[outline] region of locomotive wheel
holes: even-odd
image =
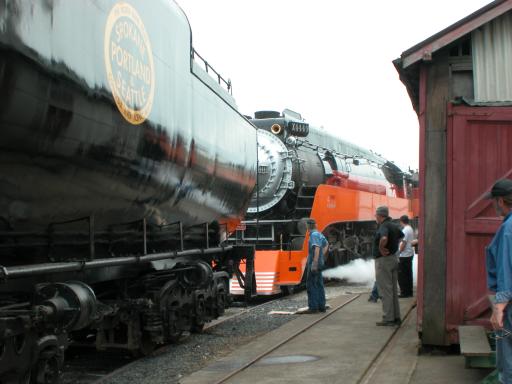
[[[183,330],[177,329],[175,324],[170,324],[169,327],[168,333],[169,341],[172,343],[177,343],[180,339],[183,333]]]
[[[295,291],[295,286],[280,286],[281,290],[284,296],[292,295]]]
[[[40,384],[55,384],[59,383],[60,372],[61,370],[62,359],[60,358],[56,349],[52,348],[53,349],[47,349],[41,353],[37,366],[35,374],[35,383]]]
[[[227,304],[226,287],[225,283],[222,282],[217,285],[217,314],[218,316],[222,316],[224,314]]]
[[[185,295],[182,291],[180,286],[175,284],[175,282],[171,281],[162,289],[161,305],[165,315],[165,337],[168,342],[175,343],[180,339],[183,332],[181,324],[183,319],[182,318],[181,310],[183,299]]]
[[[195,320],[191,326],[190,332],[193,333],[202,333],[205,323],[203,322],[197,322]]]
[[[167,332],[168,338],[171,343],[177,343],[180,339],[183,333],[183,330],[178,328],[179,324],[181,323],[180,318],[181,316],[179,308],[176,307],[169,315],[168,329]]]
[[[155,349],[156,348],[156,344],[153,340],[151,336],[152,335],[147,332],[143,332],[140,343],[140,347],[139,350],[141,355],[146,356],[150,355]]]
[[[192,323],[190,327],[190,332],[195,333],[201,333],[203,329],[205,323],[204,318],[206,311],[206,303],[204,297],[203,298],[202,296],[197,298],[195,312],[196,310],[196,317],[192,319]]]
[[[20,377],[19,384],[30,384],[31,382],[31,372],[29,369],[27,372]]]

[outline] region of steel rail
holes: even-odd
[[[278,343],[248,362],[243,365],[239,368],[217,381],[213,384],[220,384],[224,383],[244,370],[274,351],[280,347],[306,331],[326,318],[330,316],[343,307],[358,298],[361,294],[357,294],[345,302],[332,309],[331,311],[327,312],[315,321],[300,329],[296,332],[284,340]]]
[[[392,333],[390,337],[367,367],[357,382],[357,384],[368,384],[372,378],[383,358],[385,351],[395,343],[396,336],[399,332],[403,332],[403,326],[395,328]],[[416,302],[410,306],[404,317],[402,321],[402,325],[409,321],[412,310],[416,307]]]
[[[266,301],[258,305],[252,306],[253,307],[248,307],[245,309],[237,313],[214,320],[204,326],[203,331],[214,328],[228,321],[248,313],[265,306],[269,304],[277,301],[283,299],[283,297],[281,296],[270,300]],[[287,296],[285,297],[289,297],[291,296]]]

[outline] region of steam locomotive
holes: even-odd
[[[118,348],[147,354],[158,344],[176,340],[183,331],[200,331],[204,323],[222,314],[228,298],[228,279],[244,253],[238,245],[221,246],[228,232],[235,228],[247,209],[256,180],[256,128],[238,113],[229,83],[192,49],[189,21],[175,2],[166,0],[118,2],[113,0],[35,1],[14,0],[0,3],[0,216],[0,383],[57,383],[69,341],[90,342],[99,349]]]
[[[415,216],[417,211],[417,176],[409,172],[402,172],[395,164],[368,150],[333,136],[322,129],[311,126],[303,120],[301,115],[290,110],[285,110],[281,113],[274,111],[259,111],[251,120],[258,128],[258,178],[256,190],[249,205],[247,217],[231,240],[233,243],[242,242],[253,244],[256,249],[255,259],[249,258],[229,284],[231,293],[249,298],[254,295],[269,295],[292,290],[304,281],[307,252],[307,239],[304,218],[315,218],[319,229],[328,237],[331,249],[327,264],[331,267],[347,263],[356,258],[366,258],[371,254],[372,240],[376,225],[374,217],[375,208],[380,205],[389,205],[391,217],[397,218],[404,214]]]

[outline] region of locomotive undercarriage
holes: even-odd
[[[205,323],[223,314],[229,300],[228,278],[239,263],[236,247],[213,246],[219,239],[220,226],[205,225],[186,229],[179,223],[168,228],[150,228],[143,222],[130,224],[121,233],[111,230],[104,232],[81,231],[76,228],[42,233],[21,233],[7,230],[0,233],[0,260],[18,260],[17,265],[2,265],[0,272],[0,383],[58,383],[66,349],[71,344],[92,346],[98,349],[121,348],[137,354],[148,354],[158,345],[177,341],[184,332],[200,332]],[[132,255],[125,253],[129,249],[140,249],[139,253]]]
[[[327,260],[327,266],[330,268],[340,265],[346,264],[353,260],[361,258],[366,259],[372,256],[372,250],[373,242],[376,226],[376,222],[346,222],[333,224],[327,227],[323,232],[329,242],[330,246],[329,256]]]
[[[237,233],[238,239],[248,243],[256,243],[258,250],[300,250],[303,246],[305,233],[306,229],[303,220],[293,219],[285,220],[254,220],[245,222],[245,229]],[[376,228],[376,223],[372,221],[366,222],[342,222],[333,224],[327,227],[323,232],[330,244],[330,261],[327,263],[334,263],[334,266],[348,263],[352,260],[359,258],[366,258],[371,257],[373,239]]]

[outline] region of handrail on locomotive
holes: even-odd
[[[232,95],[232,84],[231,79],[226,80],[210,65],[208,61],[201,56],[195,49],[196,48],[192,48],[191,51],[191,59],[194,60],[198,57],[203,64],[204,64],[205,70],[210,75],[210,71],[214,73],[217,81],[219,85],[225,85],[228,92]]]

